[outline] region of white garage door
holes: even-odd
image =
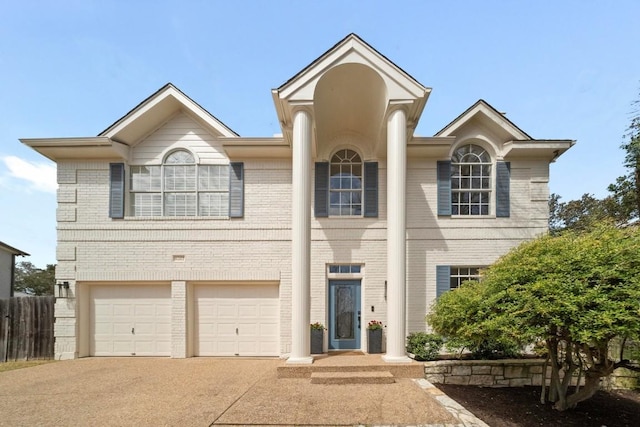
[[[279,298],[277,285],[200,285],[195,287],[194,321],[195,325],[195,340],[194,351],[196,356],[279,356]]]
[[[91,287],[90,304],[91,316],[90,339],[90,354],[94,356],[171,356],[171,291],[169,285],[96,285]]]

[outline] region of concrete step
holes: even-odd
[[[333,372],[344,373],[383,372],[387,372],[396,378],[424,378],[424,363],[414,362],[410,364],[381,364],[375,365],[371,364],[355,365],[320,365],[315,363],[311,365],[284,365],[277,368],[278,378],[311,378],[313,373],[329,373]]]
[[[351,372],[315,372],[311,373],[311,384],[330,384],[334,385],[355,384],[390,384],[395,382],[393,375],[387,371],[353,371]]]

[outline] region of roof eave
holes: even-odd
[[[128,159],[129,151],[129,146],[104,136],[96,137],[51,138],[22,138],[20,141],[44,156],[55,162],[62,160],[85,159],[120,159],[124,160]]]

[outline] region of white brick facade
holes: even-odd
[[[113,134],[125,141],[126,148],[112,143],[111,151],[87,151],[85,156],[50,154],[58,163],[58,238],[56,279],[70,283],[70,297],[56,300],[56,359],[90,356],[92,331],[91,285],[164,284],[171,285],[171,357],[188,357],[194,354],[193,286],[197,284],[279,284],[279,347],[281,356],[292,352],[292,162],[285,123],[283,137],[256,139],[235,137],[226,127],[194,106],[173,85],[146,101],[100,136],[101,144]],[[427,329],[424,318],[436,296],[436,266],[486,266],[518,244],[547,231],[549,165],[553,150],[565,150],[571,146],[567,141],[515,147],[514,141],[529,137],[501,116],[490,120],[487,115],[500,114],[481,101],[431,139],[409,137],[406,172],[406,333]],[[349,132],[348,136],[317,144],[314,161],[326,161],[334,150],[348,147],[378,165],[378,211],[375,217],[315,217],[312,208],[310,238],[310,320],[329,324],[328,264],[360,264],[361,273],[350,276],[361,280],[363,326],[373,319],[387,323],[387,159],[385,153]],[[129,166],[160,165],[167,153],[175,149],[188,149],[200,164],[244,163],[242,218],[180,217],[133,218],[130,209]],[[491,153],[493,162],[504,159],[510,162],[510,216],[496,218],[493,191],[490,216],[439,216],[437,162],[449,159],[454,148],[469,143],[480,144]],[[110,218],[110,163],[125,164],[125,214],[123,219]],[[165,114],[154,128],[144,128],[134,116],[140,111],[146,114]],[[154,104],[163,102],[166,92],[181,103],[170,116]],[[26,142],[43,153],[55,144]],[[366,335],[363,327],[361,347],[366,350]],[[319,106],[316,119],[321,125]],[[317,131],[316,136],[329,133]],[[530,138],[525,142],[538,144]]]

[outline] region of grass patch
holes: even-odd
[[[48,363],[54,362],[54,360],[32,360],[30,361],[11,361],[4,363],[0,363],[0,373],[3,372],[18,369],[31,367]]]

